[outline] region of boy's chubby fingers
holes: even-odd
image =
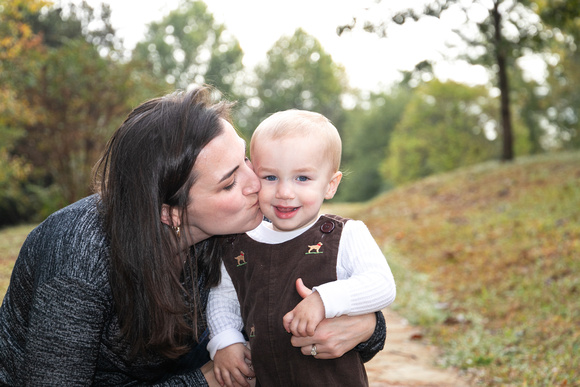
[[[308,335],[307,332],[307,322],[305,321],[303,322],[302,322],[298,325],[297,330],[301,337],[302,335],[303,337]]]
[[[283,318],[283,325],[286,332],[291,333],[291,324],[294,318],[294,316],[293,311],[289,311]]]
[[[312,293],[312,290],[304,285],[303,280],[300,278],[299,277],[296,281],[296,289],[299,294],[302,298],[305,298]]]
[[[297,319],[295,319],[292,323],[290,327],[290,330],[293,335],[294,336],[303,337],[307,336],[307,324],[305,320]]]
[[[309,323],[306,328],[306,335],[309,336],[313,336],[315,332],[317,325],[315,324]]]

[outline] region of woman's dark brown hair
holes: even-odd
[[[185,215],[190,199],[188,194],[196,179],[193,168],[200,151],[224,130],[221,119],[229,120],[230,105],[224,102],[212,103],[212,89],[199,87],[187,92],[178,92],[148,101],[135,108],[110,139],[103,156],[96,167],[96,180],[101,196],[105,228],[111,243],[111,262],[110,275],[113,297],[122,332],[132,346],[133,355],[153,351],[173,359],[184,354],[199,334],[197,327],[203,311],[199,296],[198,275],[205,276],[207,286],[219,283],[219,259],[216,255],[216,239],[212,238],[198,244],[189,251],[183,251],[174,230],[161,222],[161,210],[163,203],[182,210],[182,225],[188,224]],[[181,232],[181,239],[188,236]],[[191,246],[197,241],[188,241]]]

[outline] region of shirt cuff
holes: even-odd
[[[350,309],[350,298],[348,292],[345,292],[344,286],[344,282],[338,281],[333,281],[313,288],[313,290],[318,292],[324,305],[326,318],[332,318],[340,316],[347,313]]]
[[[219,350],[236,343],[245,343],[246,341],[243,335],[240,331],[233,329],[228,329],[222,332],[221,332],[212,338],[207,345],[207,349],[210,355],[210,358],[213,360],[217,350]]]

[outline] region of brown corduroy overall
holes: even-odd
[[[325,360],[303,355],[299,349],[290,344],[291,335],[286,332],[283,326],[283,316],[297,305],[302,300],[295,288],[295,280],[301,277],[308,288],[336,280],[336,268],[338,249],[341,235],[346,219],[336,216],[324,216],[320,218],[309,230],[292,240],[279,244],[265,244],[256,242],[244,234],[231,237],[226,245],[223,257],[226,268],[234,284],[241,307],[241,312],[252,350],[252,361],[257,377],[257,385],[263,387],[304,386],[349,386],[367,386],[368,382],[364,366],[357,351],[351,351],[337,359]]]

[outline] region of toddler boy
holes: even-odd
[[[317,326],[323,319],[344,315],[359,315],[379,311],[393,302],[396,294],[395,283],[386,259],[367,228],[362,222],[319,213],[323,201],[334,196],[342,177],[339,170],[342,144],[338,131],[326,117],[317,113],[299,110],[290,110],[274,114],[260,124],[251,138],[250,152],[255,171],[261,181],[259,196],[260,207],[267,221],[248,233],[230,237],[223,256],[221,285],[211,290],[208,306],[208,320],[211,340],[208,346],[218,380],[229,383],[243,374],[243,361],[247,354],[242,327],[248,335],[251,349],[251,360],[259,386],[300,386],[304,385],[331,386],[359,386],[368,384],[365,370],[357,351],[351,351],[337,359],[325,359],[321,349],[313,345],[309,357],[291,345],[289,332],[295,336],[312,336]]]

